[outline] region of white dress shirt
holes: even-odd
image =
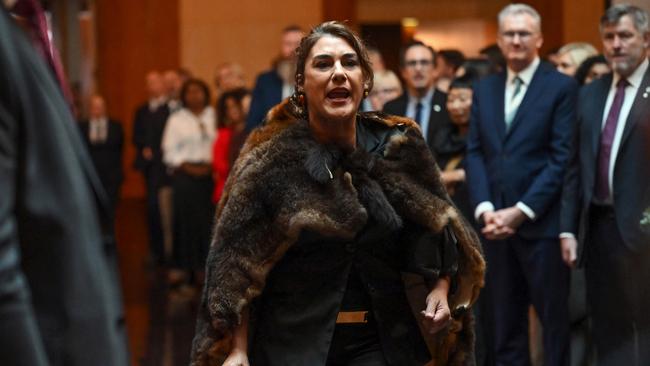
[[[504,106],[505,115],[512,113],[518,108],[523,100],[534,75],[540,63],[539,57],[536,57],[527,67],[518,73],[508,68],[507,71]],[[478,221],[483,213],[496,210],[493,203],[489,201],[485,201],[478,204],[475,210],[475,218]],[[516,205],[530,220],[534,220],[536,217],[536,213],[527,205],[520,200]],[[513,95],[515,90],[515,83],[514,81],[517,76],[521,79],[522,83],[519,93],[513,99]]]
[[[629,84],[625,89],[625,97],[620,112],[611,149],[609,165],[608,182],[610,192],[613,192],[613,173],[623,133],[633,104],[649,65],[648,59],[645,59],[627,79]],[[621,78],[621,76],[614,72],[610,88],[603,113],[601,125],[601,131],[604,129],[614,98],[616,91],[616,85]],[[575,238],[575,233],[561,233],[559,238],[571,237]]]
[[[162,141],[163,161],[169,167],[174,168],[179,166],[183,163],[210,163],[212,160],[212,147],[213,143],[216,138],[216,130],[215,113],[213,108],[208,105],[198,117],[187,109],[183,108],[170,115],[165,128]]]
[[[149,100],[148,105],[150,112],[155,112],[158,108],[166,103],[167,103],[167,99],[163,96],[157,98],[153,98]]]
[[[89,139],[92,144],[96,144],[105,142],[108,136],[108,119],[105,117],[101,117],[99,118],[94,118],[89,120],[89,129],[88,131],[89,135]]]
[[[294,92],[295,88],[294,84],[283,82],[282,89],[282,100],[283,100],[291,96]]]
[[[406,117],[415,120],[416,114],[416,106],[419,101],[422,105],[421,112],[421,121],[417,121],[420,123],[420,128],[422,132],[424,139],[427,140],[429,124],[432,106],[432,99],[436,88],[432,87],[422,98],[418,98],[409,94],[408,95],[408,102],[406,112]]]

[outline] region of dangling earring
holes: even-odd
[[[368,97],[369,96],[369,92],[368,89],[364,89],[364,99]]]
[[[300,106],[304,106],[305,102],[304,104],[304,98],[305,100],[304,94],[300,93],[299,96],[299,102]]]

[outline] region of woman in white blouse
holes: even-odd
[[[183,86],[180,97],[183,107],[168,118],[162,140],[163,160],[172,173],[174,233],[174,259],[178,268],[188,272],[190,281],[194,280],[196,271],[203,271],[210,241],[211,227],[214,209],[211,199],[213,188],[211,165],[212,157],[212,146],[216,136],[215,111],[210,105],[210,95],[208,87],[202,80],[190,79]]]

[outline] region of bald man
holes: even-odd
[[[89,118],[84,120],[80,121],[79,125],[84,139],[88,147],[91,158],[98,174],[101,182],[108,196],[111,206],[111,212],[113,215],[119,198],[120,187],[123,180],[122,163],[122,155],[124,136],[123,129],[121,123],[108,117],[106,110],[106,104],[103,97],[96,95],[91,97],[89,105]]]

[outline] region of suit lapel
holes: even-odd
[[[589,125],[591,132],[591,151],[595,159],[598,153],[600,136],[602,128],[602,124],[605,106],[613,78],[612,74],[608,74],[601,79],[594,82],[599,84],[599,90],[596,91],[596,96],[597,100],[595,100],[591,103],[587,101],[593,107],[589,108],[589,115],[587,119],[582,122]]]
[[[445,113],[445,107],[446,101],[443,92],[437,89],[434,92],[433,97],[431,103],[431,108],[429,118],[428,131],[426,131],[427,135],[427,141],[431,144],[434,140],[434,136],[437,130],[439,130],[441,126],[441,114]]]
[[[544,77],[549,71],[544,63],[540,63],[532,78],[521,103],[518,108],[514,118],[506,134],[505,138],[508,138],[521,122],[528,108],[529,104],[538,99],[545,86],[543,80]]]
[[[399,112],[398,115],[405,116],[406,116],[408,101],[408,96],[406,92],[405,92],[398,98],[397,103],[397,108]]]
[[[620,145],[621,147],[630,135],[635,125],[645,116],[646,119],[650,118],[650,103],[648,99],[650,96],[650,66],[646,71],[646,72],[640,85],[628,117],[626,123],[621,140]]]
[[[497,112],[496,115],[500,117],[493,120],[495,129],[498,135],[501,142],[505,139],[506,132],[505,127],[505,90],[507,79],[506,73],[502,72],[498,77],[494,86],[491,88],[494,92],[493,106],[495,106]]]

